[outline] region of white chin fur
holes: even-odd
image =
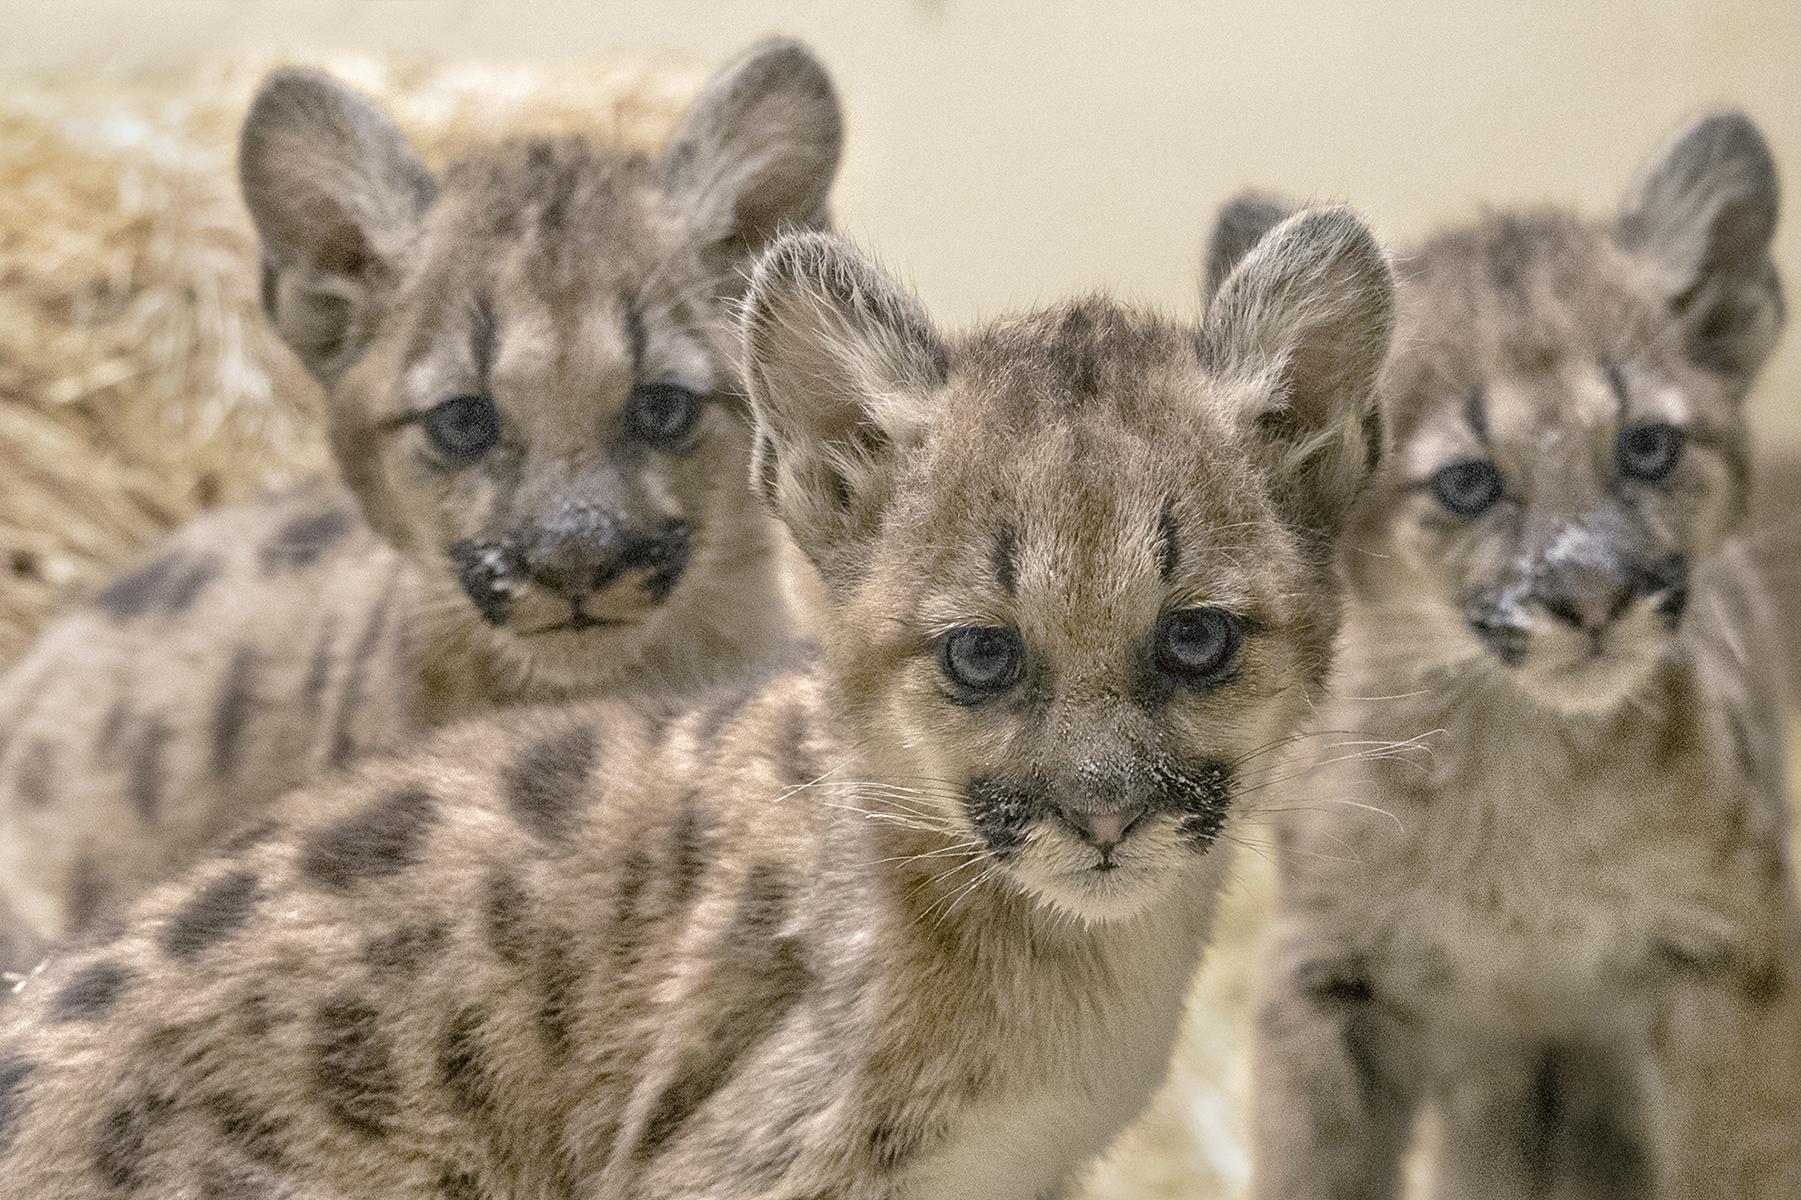
[[[1598,715],[1619,708],[1644,682],[1665,652],[1671,638],[1667,630],[1644,619],[1655,615],[1634,613],[1609,629],[1598,653],[1582,632],[1541,621],[1535,624],[1526,661],[1512,670],[1521,691],[1545,708],[1573,714]]]
[[[1134,847],[1129,839],[1118,853],[1119,868],[1105,872],[1090,869],[1096,858],[1095,851],[1072,841],[1066,845],[1048,844],[1042,836],[1031,840],[1011,870],[1029,894],[1054,912],[1087,925],[1129,921],[1168,896],[1186,875],[1183,867],[1197,858],[1192,850],[1175,846],[1152,848],[1147,844]]]

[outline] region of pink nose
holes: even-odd
[[[1092,813],[1071,813],[1069,819],[1091,844],[1103,849],[1118,844],[1124,837],[1127,831],[1145,811],[1143,804],[1106,812]]]

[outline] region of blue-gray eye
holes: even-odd
[[[1432,489],[1435,497],[1444,508],[1459,515],[1469,517],[1479,516],[1493,506],[1503,495],[1503,482],[1499,471],[1492,462],[1484,460],[1468,460],[1444,466],[1432,478]]]
[[[627,401],[626,418],[628,429],[636,439],[655,448],[667,450],[679,449],[687,440],[699,418],[701,407],[700,397],[690,389],[667,383],[648,383],[634,387]]]
[[[499,442],[500,416],[492,398],[473,394],[453,397],[438,404],[425,413],[421,423],[434,450],[448,463],[458,465],[473,463]]]
[[[1024,656],[1023,642],[1017,629],[1010,627],[970,627],[953,629],[942,636],[939,645],[939,659],[942,672],[953,688],[955,698],[964,703],[976,703],[1010,689],[1017,683],[1022,673]]]
[[[1236,674],[1238,654],[1242,642],[1244,621],[1236,615],[1217,608],[1187,608],[1166,613],[1159,619],[1154,636],[1154,652],[1158,669],[1184,686],[1194,690],[1209,690],[1227,681]]]
[[[1685,441],[1684,430],[1667,423],[1656,422],[1635,425],[1622,429],[1617,436],[1615,449],[1616,469],[1621,476],[1647,482],[1660,482],[1673,471],[1680,459]]]

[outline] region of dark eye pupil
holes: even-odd
[[[1682,431],[1668,424],[1646,424],[1623,429],[1618,438],[1616,455],[1620,472],[1630,477],[1652,481],[1663,478],[1674,468],[1683,445]]]
[[[439,404],[427,412],[424,423],[427,436],[437,450],[451,461],[466,462],[478,457],[499,441],[499,414],[492,400],[485,395],[456,396]]]
[[[1157,637],[1157,655],[1160,668],[1191,686],[1208,687],[1224,681],[1233,667],[1241,637],[1241,620],[1224,610],[1197,608],[1168,613],[1160,622]]]
[[[1439,470],[1433,478],[1433,491],[1439,502],[1446,508],[1461,515],[1474,516],[1491,507],[1502,495],[1502,481],[1498,471],[1490,462],[1475,460],[1449,465]]]
[[[943,642],[943,669],[952,682],[970,692],[989,693],[1005,690],[1018,680],[1021,668],[1022,648],[1018,633],[1009,627],[972,627],[952,631]]]
[[[679,443],[691,432],[699,413],[699,399],[691,390],[672,384],[643,384],[633,389],[629,403],[629,418],[633,431],[640,439],[655,444]]]

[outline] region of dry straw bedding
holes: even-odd
[[[270,332],[258,312],[253,238],[235,188],[235,127],[267,60],[163,78],[0,79],[0,668],[16,657],[59,603],[99,583],[157,535],[206,507],[238,500],[324,465],[317,390]],[[1229,1196],[1244,1190],[1245,1023],[1271,872],[1260,849],[1243,851],[1168,1087],[1145,1119],[1125,1137],[1089,1187],[1096,1200]],[[440,163],[471,142],[513,130],[597,132],[647,146],[657,142],[701,77],[699,72],[613,66],[496,68],[357,59],[319,63],[373,95],[409,131],[430,161]]]

